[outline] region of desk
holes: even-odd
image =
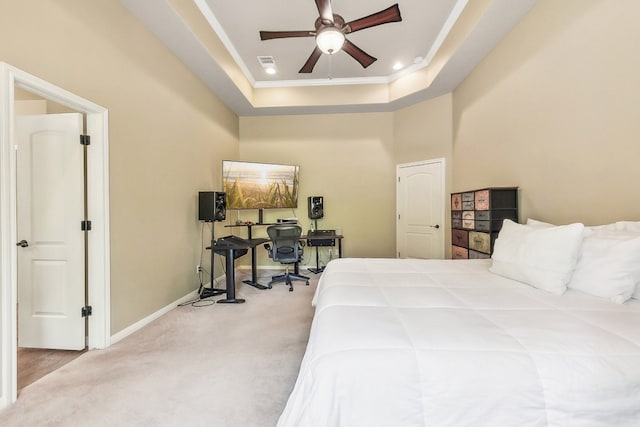
[[[243,239],[251,246],[247,247],[251,249],[251,266],[252,276],[251,280],[246,280],[242,282],[262,290],[269,288],[257,282],[257,268],[256,247],[270,240],[266,238],[252,238],[252,227],[257,226],[284,225],[279,223],[261,223],[245,222],[247,223],[225,225],[225,227],[247,227],[247,239]],[[319,263],[319,258],[317,246],[312,243],[316,241],[337,240],[338,244],[338,257],[342,258],[342,242],[343,236],[334,234],[328,235],[315,235],[311,232],[308,232],[307,235],[301,235],[300,240],[306,240],[309,246],[316,246],[316,268],[308,270],[316,274],[323,271],[324,267],[320,268]],[[294,274],[299,274],[299,263],[295,263]]]
[[[233,242],[220,239],[214,244],[206,249],[212,250],[212,254],[215,253],[224,256],[226,261],[226,298],[217,301],[217,303],[244,303],[245,299],[237,299],[235,296],[235,265],[236,251],[245,251],[250,248],[250,244],[241,242],[242,239],[234,239]]]
[[[235,224],[225,225],[225,227],[246,227],[247,229],[247,237],[250,241],[252,238],[252,227],[255,226],[266,226],[275,225],[279,225],[281,224],[273,223],[261,223],[245,222],[247,223]]]
[[[319,260],[318,247],[324,247],[328,246],[333,247],[335,246],[335,241],[337,241],[338,249],[338,257],[342,259],[342,243],[343,235],[338,235],[334,233],[320,233],[316,234],[310,231],[305,235],[301,236],[301,240],[307,240],[307,246],[311,247],[315,246],[316,250],[316,268],[308,270],[316,274],[322,272],[325,268],[319,266]],[[333,240],[332,244],[325,244],[329,240]]]
[[[250,245],[251,253],[251,280],[244,280],[243,283],[247,284],[261,290],[267,289],[267,286],[262,285],[257,282],[257,270],[256,247],[270,240],[266,238],[255,238],[253,239],[246,239]]]
[[[264,226],[275,225],[264,223],[258,224],[250,222],[245,223],[228,225],[224,227],[247,227],[247,239],[244,239],[250,244],[251,254],[251,273],[252,275],[251,280],[246,280],[242,282],[261,290],[268,289],[268,287],[260,284],[257,281],[257,270],[256,247],[260,245],[269,241],[269,239],[265,238],[260,238],[252,239],[252,227],[257,225],[260,226]]]

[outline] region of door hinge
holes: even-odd
[[[81,308],[82,317],[92,316],[92,306],[85,306]]]
[[[85,220],[81,221],[81,230],[84,231],[89,231],[92,229],[92,225],[90,220]]]
[[[85,145],[86,146],[90,145],[90,136],[88,135],[80,135],[80,141],[81,145]]]

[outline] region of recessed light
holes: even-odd
[[[404,66],[401,62],[396,62],[395,64],[394,62],[393,69],[397,71],[397,70],[401,70]]]
[[[269,68],[265,68],[265,72],[270,75],[272,75],[276,74],[277,71],[276,70],[274,67],[267,67]]]

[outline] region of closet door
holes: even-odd
[[[397,258],[436,259],[444,259],[444,158],[430,161],[401,165],[397,166]]]

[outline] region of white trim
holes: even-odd
[[[196,289],[181,298],[138,321],[117,333],[112,336],[110,342],[114,344],[145,327],[153,321],[157,319],[171,311],[181,304],[198,298],[198,293]]]
[[[218,36],[225,47],[251,84],[251,85],[255,87],[256,80],[253,76],[237,51],[221,25],[211,10],[206,1],[202,0],[194,0],[196,5],[214,31]]]
[[[17,321],[16,304],[16,289],[13,285],[16,281],[16,247],[12,244],[12,237],[16,235],[15,209],[11,208],[15,206],[14,179],[11,174],[15,167],[13,158],[14,148],[12,143],[13,125],[13,104],[14,92],[13,77],[10,70],[0,64],[0,196],[0,337],[1,341],[0,370],[1,383],[0,394],[0,408],[4,408],[16,400],[16,369],[17,341],[14,333]]]
[[[419,62],[405,68],[390,76],[388,80],[388,84],[392,82],[426,67],[430,64],[453,27],[466,7],[469,0],[458,0],[444,24],[426,56]]]
[[[90,219],[92,223],[92,230],[89,234],[89,249],[91,254],[88,271],[90,283],[88,297],[93,309],[93,315],[89,317],[89,349],[109,347],[110,343],[110,250],[109,227],[109,162],[108,113],[107,109],[0,61],[0,279],[0,325],[2,346],[0,357],[0,409],[14,403],[17,397],[17,307],[17,252],[15,244],[17,240],[16,219],[16,169],[13,140],[14,136],[14,95],[16,86],[87,115],[87,131],[92,137],[88,160],[89,164],[88,186]]]
[[[110,344],[114,344],[122,340],[132,334],[140,330],[155,320],[168,313],[180,305],[184,303],[198,298],[198,293],[196,289],[181,298],[153,313],[115,334],[111,336]],[[226,283],[226,275],[217,276],[215,280],[218,283]],[[275,265],[258,268],[263,269],[283,270],[282,268]],[[239,266],[235,269],[240,270],[251,271],[251,266]],[[210,287],[210,282],[204,284],[205,287]]]
[[[277,263],[279,264],[272,263],[274,264],[264,265],[257,265],[257,270],[283,270],[285,265]],[[251,272],[252,269],[251,265],[242,265],[236,267],[236,271],[237,270],[248,272]],[[300,264],[300,268],[303,269],[308,266],[304,265]],[[315,267],[311,265],[310,265],[308,267],[313,268]]]
[[[108,112],[106,108],[102,114],[87,114],[87,131],[91,138],[91,147],[88,151],[88,184],[89,188],[88,197],[88,215],[92,223],[92,229],[89,235],[90,256],[88,262],[89,283],[88,292],[88,300],[92,308],[92,315],[88,324],[89,348],[105,348],[109,346],[111,314],[110,305],[110,228],[109,205],[109,157]]]
[[[336,86],[349,85],[366,85],[387,84],[391,81],[390,78],[384,77],[366,77],[364,78],[347,78],[315,79],[292,80],[258,81],[252,86],[257,89],[264,88],[277,88],[300,87]]]

